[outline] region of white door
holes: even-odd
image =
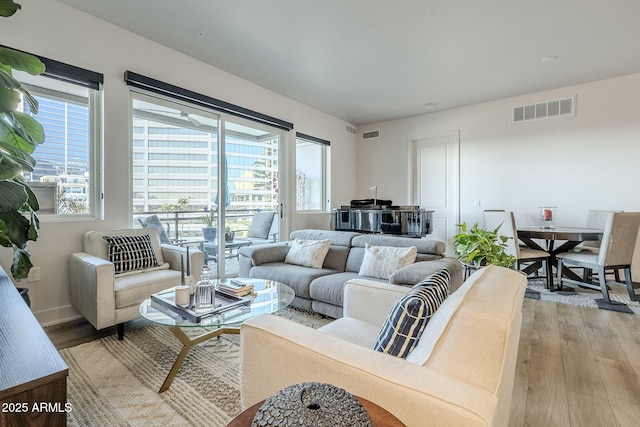
[[[446,242],[446,255],[453,256],[453,247],[452,238],[457,232],[456,226],[459,222],[459,131],[454,131],[447,133],[410,139],[411,164],[410,169],[411,204],[417,205],[424,209],[433,211],[433,232],[426,238]]]

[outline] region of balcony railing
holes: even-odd
[[[163,224],[171,240],[178,243],[187,240],[203,238],[202,228],[206,226],[206,219],[209,213],[201,210],[197,211],[145,212],[134,212],[134,227],[141,227],[137,218],[146,217],[150,215],[157,215]],[[237,237],[245,236],[248,229],[256,212],[254,209],[228,209],[225,213],[225,222],[224,227],[231,231],[235,231]],[[213,227],[221,229],[218,223],[217,214],[214,213]]]

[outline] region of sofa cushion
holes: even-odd
[[[417,249],[415,246],[404,248],[400,247],[374,246],[367,243],[365,246],[365,252],[362,264],[359,270],[359,275],[388,280],[392,273],[401,268],[410,264],[414,263],[416,257]]]
[[[265,264],[253,267],[249,272],[250,277],[273,280],[289,285],[294,290],[296,297],[310,298],[309,289],[310,283],[316,278],[337,273],[337,271],[329,269],[317,269],[279,262],[280,263],[273,263]]]
[[[332,269],[339,271],[345,271],[345,267],[350,248],[348,247],[336,245],[331,245],[323,263],[323,268],[327,268]]]
[[[424,238],[413,238],[389,235],[371,234],[355,236],[351,242],[353,247],[362,247],[364,248],[367,243],[376,246],[384,246],[405,247],[416,246],[418,253],[437,255],[442,255],[446,249],[446,245],[442,241],[431,240]]]
[[[481,360],[491,348],[504,348],[504,342],[494,346],[496,340],[507,340],[507,330],[516,312],[521,310],[522,300],[525,286],[517,283],[518,279],[526,284],[526,277],[519,272],[501,267],[488,266],[477,271],[468,279],[444,302],[428,324],[422,337],[415,349],[407,358],[408,361],[424,366],[437,358],[437,354],[448,354],[451,364],[446,368],[452,371],[459,370],[454,376],[472,376],[471,371],[476,370],[481,366],[489,371],[489,365],[493,365],[498,356],[494,354],[487,355],[485,361]],[[476,346],[476,365],[462,368],[452,359],[451,346],[461,345],[460,342]],[[483,371],[473,374],[477,380],[485,376]],[[495,292],[496,285],[500,287],[501,292]],[[449,363],[439,359],[437,363]],[[519,324],[511,326],[519,328]]]
[[[322,240],[311,240],[295,239],[292,243],[285,259],[285,263],[320,269],[323,265],[326,256],[330,246],[330,242],[328,239]]]
[[[179,285],[181,281],[181,272],[174,270],[168,270],[158,270],[142,274],[127,275],[116,277],[114,282],[115,300],[115,309],[133,306],[138,306],[144,299],[148,298],[152,294]]]
[[[343,306],[343,294],[344,284],[350,280],[362,277],[354,272],[339,272],[337,273],[316,278],[310,284],[309,291],[311,299],[328,303],[339,306]],[[380,279],[372,279],[376,281]]]
[[[332,245],[350,247],[353,239],[361,234],[359,233],[327,230],[307,229],[293,231],[290,235],[291,240],[298,238],[308,240],[321,240],[328,239]]]
[[[114,264],[114,270],[116,274],[137,270],[143,270],[149,268],[158,267],[158,261],[154,250],[152,246],[150,236],[147,234],[141,235],[102,236],[107,241],[108,249],[108,260]]]
[[[317,329],[318,330],[329,335],[340,338],[346,341],[363,346],[363,347],[370,348],[374,345],[379,331],[379,328],[362,320],[348,317],[341,317]]]
[[[416,346],[428,322],[449,294],[448,286],[450,279],[449,271],[442,269],[417,284],[406,294],[399,299],[391,310],[381,328],[374,346],[374,350],[386,353],[397,357],[406,358]]]

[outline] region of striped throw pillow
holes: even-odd
[[[402,358],[406,358],[415,347],[427,324],[440,305],[449,295],[450,274],[447,269],[442,269],[429,276],[417,284],[406,294],[397,301],[387,317],[381,328],[374,346],[374,350]]]
[[[140,270],[158,266],[158,262],[153,248],[151,243],[150,234],[130,236],[125,235],[117,236],[102,236],[107,241],[109,261],[113,263],[115,268],[115,274],[118,274],[130,271]]]

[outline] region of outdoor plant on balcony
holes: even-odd
[[[14,254],[11,269],[12,276],[17,280],[26,278],[32,265],[27,248],[28,241],[34,241],[38,238],[39,221],[36,213],[39,209],[37,198],[24,180],[23,173],[33,171],[36,162],[32,155],[37,146],[45,140],[44,128],[30,115],[17,111],[21,97],[34,115],[38,112],[38,103],[13,76],[12,71],[17,70],[36,75],[45,72],[45,66],[37,57],[8,48],[0,47],[0,245],[13,249]],[[0,0],[0,16],[9,17],[22,7],[11,0]]]

